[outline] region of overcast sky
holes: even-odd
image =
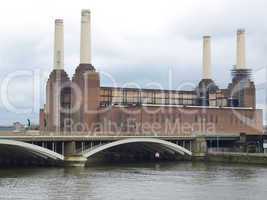
[[[247,66],[252,68],[257,88],[257,104],[262,109],[265,104],[265,89],[267,58],[267,1],[261,0],[212,0],[146,1],[142,0],[128,1],[124,0],[118,1],[103,1],[99,0],[71,1],[52,0],[40,1],[35,0],[29,1],[10,0],[1,2],[0,11],[0,79],[1,89],[0,112],[0,124],[10,124],[15,121],[26,122],[26,117],[38,122],[38,109],[44,102],[44,85],[48,75],[52,68],[53,58],[53,47],[54,19],[63,17],[65,26],[65,68],[71,78],[79,61],[80,17],[80,9],[90,9],[92,17],[92,48],[93,64],[97,70],[101,72],[101,85],[110,85],[111,81],[109,77],[111,75],[120,86],[130,82],[134,82],[144,87],[153,82],[157,82],[168,88],[169,73],[172,72],[173,88],[179,88],[181,84],[189,83],[193,86],[197,84],[201,78],[202,35],[212,35],[212,52],[213,78],[220,87],[226,87],[230,80],[230,71],[235,63],[236,29],[241,28],[246,28]],[[33,111],[24,114],[15,112],[6,108],[7,97],[15,108],[29,109]],[[24,74],[12,80],[9,84],[8,91],[4,90],[7,81],[14,73]],[[36,76],[40,78],[40,82],[36,80]],[[33,106],[35,101],[39,102]],[[35,83],[33,77],[35,73]]]

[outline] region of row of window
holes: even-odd
[[[178,99],[160,98],[153,98],[145,97],[141,99],[142,98],[136,97],[128,97],[124,98],[120,97],[111,97],[113,98],[107,97],[101,97],[100,101],[103,102],[111,102],[108,104],[117,104],[130,103],[128,104],[134,103],[153,104],[161,104],[180,105],[194,105],[196,104],[196,100],[194,99]]]
[[[139,96],[146,97],[165,98],[171,98],[178,99],[180,98],[193,99],[197,97],[196,93],[193,92],[195,91],[174,91],[168,90],[170,91],[156,90],[141,90],[143,89],[138,90],[134,90],[125,88],[126,89],[116,88],[102,88],[100,92],[100,95],[103,96],[111,96],[113,97],[118,96],[116,97],[127,95],[125,96],[134,97],[141,97]],[[225,99],[226,97],[223,93],[219,92],[215,93],[213,93],[209,94],[209,99],[212,100],[221,99]]]
[[[161,91],[149,91],[151,90],[147,91],[137,90],[136,91],[132,90],[114,89],[101,89],[101,96],[110,97],[117,97],[128,98],[126,97],[135,98],[133,97],[139,98],[137,97],[142,98],[146,97],[149,98],[173,98],[180,99],[178,98],[188,99],[192,99],[196,98],[196,94],[184,93],[177,91],[178,92],[169,91],[165,92]]]
[[[167,92],[155,90],[150,91],[134,90],[107,88],[103,89],[102,87],[101,92],[101,100],[102,104],[133,104],[137,103],[150,104],[158,104],[181,105],[197,105],[197,95],[193,93],[191,94],[187,92],[175,91],[167,91]],[[210,94],[209,99],[209,106],[216,106],[225,107],[228,105],[227,98],[220,93],[216,94]]]

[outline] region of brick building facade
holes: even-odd
[[[70,131],[77,132],[81,131],[94,134],[118,134],[131,135],[135,134],[180,135],[207,134],[237,134],[244,133],[250,135],[261,135],[263,131],[262,124],[262,110],[256,108],[255,91],[255,87],[254,83],[250,78],[251,70],[246,68],[242,58],[246,55],[237,54],[237,58],[239,65],[235,66],[232,72],[232,81],[227,88],[221,89],[215,84],[210,75],[210,60],[203,60],[203,78],[199,83],[194,90],[188,91],[145,89],[109,87],[100,87],[100,75],[91,64],[90,51],[90,42],[88,42],[89,47],[85,48],[84,41],[88,41],[87,35],[90,39],[90,11],[82,11],[81,48],[81,63],[77,68],[71,81],[63,69],[54,68],[47,82],[47,95],[45,108],[40,110],[40,129],[43,131]],[[210,59],[209,37],[204,36],[203,59]],[[243,38],[244,30],[239,30],[237,35]],[[238,38],[238,43],[243,41]]]

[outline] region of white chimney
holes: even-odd
[[[213,78],[211,76],[211,46],[210,41],[211,37],[209,36],[204,36],[203,39],[203,61],[202,59],[203,65],[203,79],[209,79]]]
[[[64,27],[63,20],[61,19],[56,19],[55,22],[55,27],[54,44],[54,69],[64,69]]]
[[[237,58],[236,63],[236,69],[244,69],[246,68],[245,47],[245,30],[243,29],[238,29],[237,32],[237,50],[236,54]]]
[[[80,48],[80,63],[83,64],[91,64],[91,29],[90,27],[91,23],[90,14],[90,10],[82,10],[81,15],[81,29]]]

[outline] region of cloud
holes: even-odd
[[[0,11],[1,22],[0,41],[0,67],[1,71],[0,84],[2,85],[4,78],[10,74],[19,70],[39,70],[43,77],[39,87],[41,92],[37,94],[32,91],[32,77],[27,77],[27,80],[18,79],[10,86],[13,102],[16,106],[30,106],[34,97],[39,94],[39,104],[44,103],[44,87],[45,79],[52,68],[53,58],[53,35],[55,18],[64,18],[65,28],[65,68],[71,78],[79,61],[80,9],[85,8],[90,8],[92,12],[92,22],[93,62],[96,68],[103,73],[102,85],[111,85],[111,80],[103,74],[110,74],[120,85],[133,81],[144,87],[151,81],[160,83],[168,89],[168,75],[170,68],[173,73],[172,79],[174,87],[189,81],[196,85],[201,78],[202,36],[207,34],[212,36],[212,53],[213,75],[215,81],[221,87],[226,87],[231,79],[230,72],[235,61],[235,33],[237,28],[246,28],[247,38],[247,65],[254,70],[254,80],[261,79],[263,83],[267,77],[257,70],[266,67],[267,36],[266,10],[267,2],[263,0],[238,0],[234,1],[228,0],[207,0],[199,1],[189,0],[173,1],[169,0],[165,1],[112,1],[84,0],[76,2],[66,1],[55,1],[49,0],[44,2],[31,0],[21,1],[10,0],[1,4]],[[19,120],[24,120],[24,116],[9,113],[10,117],[5,119],[5,112],[0,112],[0,124],[13,122]],[[262,106],[265,102],[265,84],[257,84],[257,103]],[[33,112],[32,118],[37,121],[38,112]]]

